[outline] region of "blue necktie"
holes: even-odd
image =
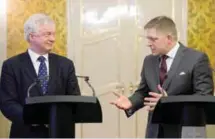
[[[46,58],[44,56],[40,56],[38,59],[38,60],[40,63],[38,75],[38,77],[40,81],[41,87],[41,88],[44,95],[47,91],[48,89],[48,82],[47,78],[48,74],[47,71],[47,67],[45,63]]]

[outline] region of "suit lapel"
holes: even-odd
[[[163,84],[163,88],[166,90],[168,87],[168,86],[172,80],[172,79],[175,74],[177,70],[179,65],[180,65],[181,60],[183,57],[184,52],[183,52],[185,49],[185,47],[180,44],[180,46],[174,59],[169,71],[167,75],[167,79],[165,80]]]
[[[56,80],[55,79],[57,75],[57,68],[58,70],[57,66],[56,62],[57,64],[57,59],[56,58],[53,54],[49,54],[49,80],[48,87],[48,91],[47,95],[52,94],[53,94],[54,90],[52,89],[56,89],[54,87],[56,83],[55,82]]]
[[[148,69],[147,72],[147,76],[150,77],[150,86],[156,90],[154,90],[152,91],[158,92],[158,90],[157,86],[159,83],[159,56],[152,56],[151,60],[149,61],[150,63],[149,62],[150,66],[148,68],[146,67]]]
[[[35,82],[36,78],[37,80],[37,75],[32,62],[30,57],[28,53],[29,52],[25,52],[22,58],[21,57],[22,64],[23,62],[24,71],[25,75],[27,75],[29,80],[30,80],[31,83]],[[37,91],[33,91],[32,90],[31,95],[35,95],[37,96],[42,94],[42,92],[39,85],[37,85],[35,86],[36,90]]]

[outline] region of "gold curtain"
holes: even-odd
[[[53,52],[61,55],[66,56],[66,41],[67,27],[66,20],[67,22],[66,9],[66,0],[7,0],[7,57],[11,57],[18,54],[23,52],[27,50],[28,44],[24,39],[23,28],[25,20],[31,15],[35,13],[45,13],[47,14],[55,21],[56,25],[56,42],[54,47]],[[10,124],[8,120],[7,121],[1,113],[0,115],[0,138],[7,138],[9,134]]]
[[[188,46],[204,52],[207,54],[210,60],[211,67],[212,66],[215,70],[215,46],[214,48],[215,40],[215,0],[188,0]]]
[[[28,46],[27,42],[24,39],[23,28],[25,20],[31,15],[35,13],[45,13],[47,14],[55,21],[56,25],[56,40],[53,52],[57,53],[61,55],[66,55],[66,38],[67,26],[66,22],[67,18],[66,13],[66,0],[7,0],[7,56],[10,57],[20,53],[26,51],[26,50]]]
[[[188,46],[204,52],[208,55],[210,62],[212,68],[215,69],[215,20],[215,0],[188,0]],[[207,136],[211,138],[215,138],[215,127],[210,125],[210,127],[208,124],[207,129]],[[215,75],[214,78],[215,80]]]

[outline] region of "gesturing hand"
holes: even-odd
[[[124,110],[130,109],[132,107],[132,103],[130,101],[126,96],[118,94],[114,92],[112,93],[118,98],[114,101],[110,102],[110,104],[114,105],[118,108]]]

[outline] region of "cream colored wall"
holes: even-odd
[[[1,8],[0,13],[0,68],[2,65],[3,60],[5,60],[6,56],[6,47],[7,45],[6,42],[7,44],[6,39],[7,41],[6,34],[7,29],[6,31],[7,26],[6,17],[6,0],[1,0],[0,3],[0,10]]]
[[[143,138],[145,133],[145,129],[147,121],[147,113],[142,109],[130,118],[125,117],[124,111],[118,111],[109,104],[110,101],[115,99],[111,91],[116,83],[122,83],[122,93],[127,96],[131,95],[136,87],[136,83],[139,82],[139,79],[143,60],[146,55],[150,54],[150,50],[146,45],[145,40],[143,37],[143,25],[150,19],[159,15],[166,15],[171,17],[176,21],[179,33],[180,33],[180,41],[186,44],[187,40],[186,37],[187,9],[186,0],[131,0],[117,0],[113,1],[105,0],[79,0],[67,0],[68,4],[68,41],[68,57],[74,60],[77,73],[84,75],[89,75],[93,86],[95,87],[97,97],[100,101],[103,112],[103,123],[99,124],[85,124],[79,128],[77,128],[77,135],[82,138],[84,137],[93,138],[97,137],[120,138]],[[122,6],[128,6],[128,10],[132,7],[137,8],[132,17],[130,14],[114,16],[112,20],[107,19],[109,11],[119,8],[119,12]],[[98,12],[99,17],[96,21],[91,22],[90,19],[86,19],[85,14],[92,12]],[[84,82],[81,84],[82,94],[91,95],[91,92]],[[99,23],[102,19],[106,21],[105,23]]]

